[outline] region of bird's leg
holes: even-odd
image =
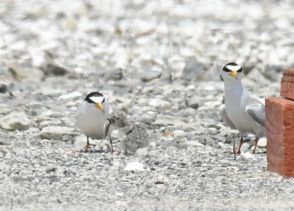
[[[112,154],[114,151],[113,146],[113,142],[110,134],[109,137],[110,141],[111,149]]]
[[[89,137],[87,135],[87,142],[85,148],[84,146],[84,151],[87,152],[89,151],[90,145],[89,141]]]
[[[255,154],[257,145],[259,138],[257,136],[254,141],[255,143],[253,151],[253,154]]]
[[[236,156],[235,145],[235,140],[234,138],[233,144],[233,148],[234,160],[236,160]]]
[[[95,146],[95,144],[90,144],[88,135],[87,137],[87,141],[86,145],[83,150],[85,152],[89,152],[89,150],[91,146]]]
[[[239,146],[237,151],[236,154],[240,154],[241,152],[241,147],[243,143],[243,137],[241,137]]]

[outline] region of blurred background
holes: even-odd
[[[17,78],[35,80],[43,80],[45,75],[50,74],[62,75],[66,72],[70,72],[85,75],[93,73],[103,76],[109,72],[114,72],[109,77],[119,77],[123,73],[129,77],[148,81],[158,78],[170,80],[178,79],[182,77],[187,80],[193,79],[200,80],[219,80],[219,72],[223,64],[230,61],[236,61],[243,64],[245,72],[254,82],[257,78],[260,83],[267,81],[278,81],[283,68],[292,65],[294,60],[293,47],[293,40],[294,2],[290,0],[253,1],[235,0],[160,0],[145,1],[141,0],[114,0],[104,1],[88,0],[60,1],[50,0],[46,1],[32,0],[28,1],[16,0],[1,0],[0,5],[0,74],[10,74]]]

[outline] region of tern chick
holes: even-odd
[[[145,128],[141,125],[128,120],[125,114],[121,112],[113,112],[109,117],[106,122],[105,127],[105,134],[108,134],[108,129],[111,125],[112,126],[119,129],[119,131],[121,147],[125,154],[133,154],[135,153],[137,149],[141,148],[146,147],[149,145],[149,136]]]
[[[224,122],[232,128],[236,129],[240,132],[241,136],[240,143],[237,152],[235,150],[235,146],[233,149],[234,154],[240,154],[243,141],[243,136],[246,134],[251,134],[255,135],[255,145],[253,151],[255,153],[256,148],[259,138],[265,136],[265,108],[263,103],[258,99],[250,95],[247,90],[242,84],[241,80],[240,75],[242,71],[242,66],[235,63],[236,62],[232,62],[225,65],[221,74],[222,79],[224,80],[225,100],[225,107],[222,108],[220,114]]]
[[[88,152],[90,148],[91,144],[89,142],[89,138],[98,139],[104,139],[106,136],[104,130],[104,125],[107,118],[108,118],[112,111],[112,109],[105,98],[101,93],[96,91],[97,92],[92,92],[88,94],[80,106],[76,116],[76,126],[86,135],[87,139],[87,143],[85,147],[84,148],[85,152]],[[111,149],[113,149],[112,144],[111,142]]]

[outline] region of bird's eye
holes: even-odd
[[[105,102],[105,98],[102,98],[104,99],[100,102],[103,103]]]
[[[242,72],[242,68],[241,68],[236,72],[240,72],[238,73]]]

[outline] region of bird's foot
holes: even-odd
[[[241,150],[240,149],[236,151],[235,152],[236,155],[240,155],[241,154]]]
[[[86,146],[82,149],[79,151],[84,152],[88,152],[92,149],[90,148],[97,146],[94,144],[86,144]]]

